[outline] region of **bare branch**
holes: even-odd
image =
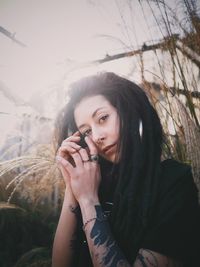
[[[19,45],[23,47],[26,47],[26,45],[20,41],[15,38],[15,33],[12,33],[7,30],[1,26],[0,27],[0,32],[12,40]]]

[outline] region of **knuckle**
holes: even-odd
[[[68,161],[64,160],[63,159],[62,163],[64,167],[68,167],[69,165]]]
[[[84,155],[83,150],[81,147],[78,151],[80,153],[78,154]]]
[[[76,150],[73,154],[72,152],[72,156],[75,161],[77,158],[77,154]]]
[[[67,167],[67,163],[63,161],[62,164],[64,167]]]
[[[88,171],[92,172],[91,171],[93,170],[93,166],[92,165],[94,164],[90,164],[88,168]]]
[[[96,155],[97,153],[98,152],[94,149],[91,149],[90,152],[91,155]]]
[[[60,146],[63,148],[65,148],[69,146],[69,144],[68,143],[64,143]]]
[[[91,164],[87,164],[86,166],[85,164],[85,169],[89,171],[91,168]]]
[[[63,142],[62,140],[61,146],[64,146],[66,142],[66,140],[64,140]]]
[[[76,151],[75,151],[73,155],[73,156],[75,159],[79,159],[79,157],[80,157]]]
[[[64,145],[70,141],[70,137],[69,137],[65,139],[64,139],[61,144],[62,145]]]
[[[79,151],[81,155],[85,155],[83,156],[87,155],[87,153],[85,149],[81,148]]]
[[[63,150],[63,147],[60,147],[59,150],[59,152],[63,152],[64,148]]]
[[[56,156],[62,156],[63,154],[63,152],[61,148],[59,148],[57,152]]]

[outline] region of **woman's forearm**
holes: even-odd
[[[77,213],[78,205],[77,203],[71,195],[66,192],[65,195],[61,213],[56,232],[53,245],[52,263],[52,267],[71,267],[73,259],[74,249],[77,236]]]
[[[110,266],[108,267],[123,266],[130,267],[130,265],[115,241],[110,230],[109,224],[103,214],[100,203],[96,202],[92,203],[84,203],[80,204],[81,211],[83,219],[84,226],[83,226],[86,236],[93,264],[96,267],[104,267]]]

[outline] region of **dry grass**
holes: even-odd
[[[3,196],[8,198],[6,199],[1,199],[9,203],[13,202],[21,205],[33,211],[37,211],[41,212],[47,216],[51,213],[56,213],[59,207],[64,187],[63,181],[60,174],[55,161],[55,152],[51,144],[43,145],[38,145],[31,150],[28,155],[26,155],[9,160],[1,162],[0,166],[1,188],[1,192],[5,191]]]

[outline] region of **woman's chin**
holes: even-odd
[[[102,155],[101,155],[104,159],[110,162],[115,164],[119,163],[119,160],[117,155],[116,154],[108,155],[104,155],[106,154]]]

